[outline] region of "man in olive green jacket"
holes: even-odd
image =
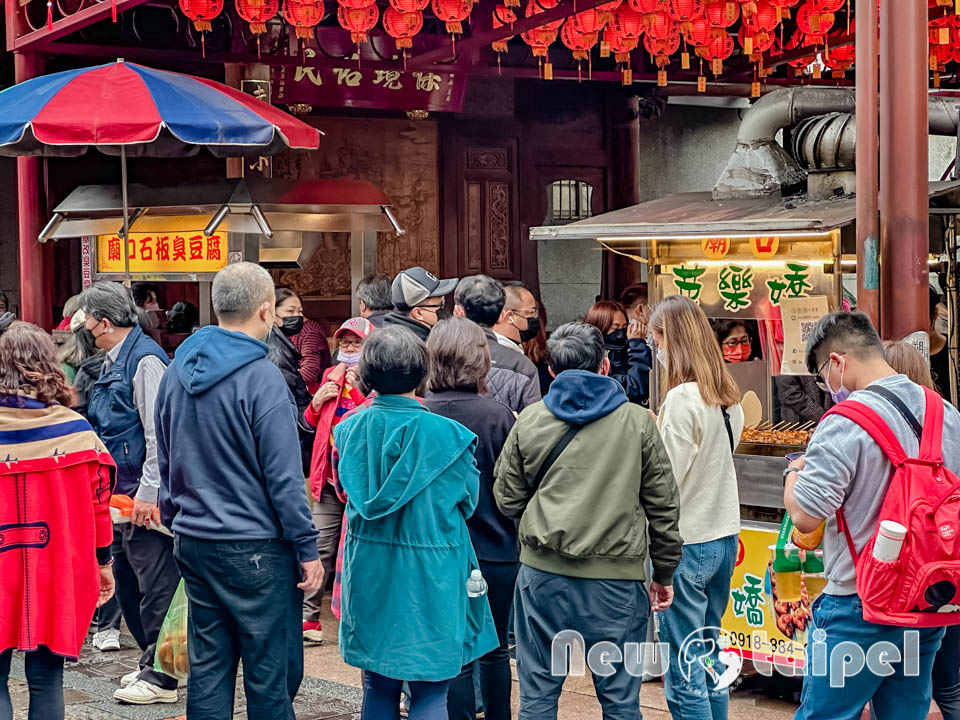
[[[517,662],[521,694],[520,720],[555,718],[564,676],[554,674],[550,663],[555,635],[571,630],[582,635],[587,651],[599,642],[613,643],[623,652],[627,643],[643,643],[650,610],[664,611],[672,602],[672,577],[682,555],[677,488],[669,460],[652,416],[644,408],[629,402],[620,384],[607,375],[609,367],[599,329],[583,323],[569,323],[557,329],[548,341],[549,365],[556,378],[543,401],[523,410],[509,435],[495,470],[494,496],[502,513],[519,519],[520,567],[515,598]],[[639,699],[642,663],[630,668],[622,661],[612,674],[594,673],[595,688],[606,718],[640,720]],[[645,590],[648,522],[653,573],[649,600]]]

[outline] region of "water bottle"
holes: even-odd
[[[467,595],[471,598],[480,597],[486,594],[488,589],[487,583],[483,577],[480,569],[474,569],[466,583]]]

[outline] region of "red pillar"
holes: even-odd
[[[928,104],[927,96],[928,48],[927,2],[882,2],[881,6],[880,121],[880,212],[881,332],[885,339],[900,339],[909,334],[929,327],[928,272],[929,239],[928,234]]]
[[[45,251],[37,239],[44,222],[43,215],[45,204],[43,200],[41,159],[36,157],[18,157],[17,162],[18,209],[20,318],[49,330],[52,328],[52,288],[47,282],[47,274],[44,261]],[[15,79],[18,83],[42,74],[44,69],[42,55],[16,53],[14,57],[15,63]]]
[[[857,186],[856,190],[857,266],[857,308],[868,315],[876,328],[880,329],[879,308],[879,257],[880,235],[879,229],[878,82],[878,8],[875,0],[856,0],[856,108],[856,135],[857,141],[856,152]]]

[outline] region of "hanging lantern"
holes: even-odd
[[[368,34],[376,25],[379,18],[379,10],[375,4],[371,6],[357,9],[350,8],[342,4],[338,8],[337,15],[338,21],[342,28],[351,32],[351,41],[357,44],[368,42]]]
[[[743,21],[743,27],[747,29],[747,34],[765,44],[768,38],[780,22],[776,8],[771,3],[766,0],[759,0],[756,4],[756,9],[754,13],[749,16],[744,16]]]
[[[652,38],[648,33],[643,36],[644,47],[649,54],[653,57],[658,67],[662,68],[669,64],[671,56],[679,49],[680,43],[679,33],[664,40],[659,40]]]
[[[722,72],[722,63],[732,55],[735,47],[734,38],[727,33],[721,36],[712,38],[706,45],[697,48],[697,54],[705,60],[711,62],[714,75],[720,75]]]
[[[759,62],[762,58],[762,54],[767,52],[775,46],[775,36],[768,34],[761,40],[760,36],[756,35],[750,35],[743,26],[739,29],[738,37],[741,47],[743,47],[746,54],[749,54],[752,62]],[[749,45],[750,51],[745,50]]]
[[[553,9],[559,5],[559,0],[529,0],[525,9],[525,17],[529,18],[535,15],[540,14],[549,9]],[[563,23],[563,19],[549,22],[544,24],[536,29],[547,28],[558,31]],[[553,39],[556,40],[556,32]]]
[[[423,18],[421,13],[416,11],[403,13],[390,6],[385,9],[383,15],[383,26],[388,35],[395,39],[396,48],[403,51],[412,47],[412,39],[423,27]]]
[[[196,30],[202,33],[208,32],[212,30],[212,25],[211,21],[217,17],[223,10],[224,4],[224,0],[179,0],[179,6],[182,11],[193,23]]]
[[[831,70],[832,78],[839,79],[843,78],[846,72],[854,65],[855,59],[855,44],[850,44],[841,47],[831,48],[825,58],[825,63]],[[949,46],[947,50],[948,58],[951,54]]]
[[[251,34],[258,36],[266,32],[266,23],[278,14],[279,8],[278,0],[236,0],[236,9],[238,14],[244,21],[248,22]]]
[[[547,57],[549,47],[557,40],[558,30],[542,26],[522,33],[521,37],[526,44],[530,46],[532,53],[534,57],[543,58]]]
[[[644,32],[643,16],[627,4],[622,4],[614,14],[612,22],[608,24],[608,27],[612,26],[616,34],[623,38],[638,38]]]
[[[678,34],[676,25],[666,12],[660,12],[655,15],[655,21],[647,26],[646,34],[656,40],[664,40]]]
[[[366,8],[371,6],[376,5],[376,0],[337,0],[340,7],[344,7],[349,9],[358,10]]]
[[[601,13],[598,8],[586,10],[571,17],[570,22],[574,30],[581,34],[586,34],[597,33],[605,27],[606,21],[601,17]]]
[[[629,63],[629,54],[636,49],[639,43],[639,36],[629,37],[624,36],[617,31],[614,25],[608,25],[604,31],[603,40],[609,44],[610,50],[614,55],[617,63]]]
[[[692,21],[703,16],[705,11],[706,4],[706,0],[669,0],[668,7],[668,15],[678,26],[681,33],[685,32]]]
[[[757,10],[757,0],[739,0],[742,16],[745,18],[752,16]]]
[[[819,12],[824,12],[835,13],[840,11],[846,4],[848,0],[811,0]]]
[[[505,5],[499,5],[494,8],[492,15],[492,25],[493,29],[498,29],[508,25],[513,25],[518,19],[515,11]],[[499,54],[507,52],[509,42],[514,36],[492,42],[492,49]]]
[[[283,8],[283,16],[287,23],[295,28],[296,37],[302,40],[310,38],[313,32],[313,28],[322,20],[324,12],[323,0],[285,0]]]
[[[726,34],[726,30],[734,25],[740,17],[740,6],[731,0],[709,0],[706,6],[704,16],[711,30],[711,34],[714,38],[722,36]]]
[[[666,0],[628,0],[628,3],[631,8],[642,15],[644,24],[648,28],[654,22],[658,14],[665,13],[666,9]]]
[[[463,34],[463,28],[462,24],[469,16],[473,6],[472,0],[432,0],[432,8],[438,19],[446,24],[446,31],[452,35],[458,35]]]
[[[389,0],[389,6],[399,13],[423,12],[429,5],[429,0]]]
[[[684,40],[690,45],[695,47],[704,45],[711,39],[711,29],[705,17],[701,17],[695,19],[691,22],[683,33]]]
[[[828,12],[820,12],[813,1],[809,0],[798,9],[796,21],[798,28],[807,36],[821,37],[828,33],[835,23],[835,14]]]
[[[791,8],[795,7],[801,0],[769,0],[770,4],[774,6],[781,20],[784,18],[791,18]]]
[[[572,51],[573,58],[579,61],[585,60],[589,57],[590,51],[596,44],[598,40],[598,36],[596,32],[583,33],[577,30],[575,26],[572,22],[568,21],[563,24],[560,34],[561,41],[566,47]]]

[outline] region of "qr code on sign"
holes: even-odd
[[[817,321],[802,321],[800,325],[800,330],[801,342],[805,345],[817,324]]]

